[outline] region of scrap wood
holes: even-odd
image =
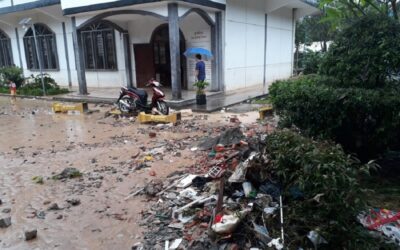
[[[124,200],[128,200],[130,198],[135,196],[144,190],[144,186],[143,188],[141,188],[135,192],[131,194],[124,198]]]
[[[205,197],[202,197],[182,207],[174,211],[173,212],[172,217],[175,218],[175,215],[179,213],[196,204],[200,204],[218,198],[214,195],[212,195],[212,196],[204,198]]]
[[[181,177],[181,178],[177,180],[172,184],[160,192],[156,194],[156,196],[160,196],[161,195],[166,191],[174,187],[182,180],[188,176],[188,174],[186,174]]]
[[[217,214],[221,212],[223,205],[223,201],[224,185],[224,179],[221,179],[220,182],[219,189],[218,200],[217,198],[216,212]]]

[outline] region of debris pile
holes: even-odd
[[[143,219],[141,226],[147,226],[147,231],[144,235],[144,242],[140,245],[135,245],[135,249],[227,249],[258,248],[263,249],[270,247],[282,250],[284,242],[282,203],[279,185],[270,180],[268,174],[263,171],[262,164],[269,160],[261,152],[263,131],[248,127],[244,134],[239,126],[222,132],[220,136],[207,138],[202,141],[194,150],[205,150],[191,169],[192,174],[184,174],[178,173],[165,181],[152,181],[140,191],[150,197],[155,197],[159,200],[150,210],[142,213]],[[271,228],[278,228],[278,230],[271,230]]]
[[[368,165],[361,165],[347,156],[342,149],[334,145],[305,138],[293,131],[273,132],[273,128],[260,124],[245,126],[223,129],[219,135],[207,137],[190,149],[196,153],[195,163],[184,172],[175,173],[163,182],[154,180],[128,197],[144,194],[154,202],[149,210],[142,212],[142,226],[146,228],[142,242],[136,244],[132,249],[246,249],[321,248],[342,240],[339,244],[351,244],[352,239],[360,236],[348,236],[339,230],[348,227],[352,229],[359,227],[352,211],[360,209],[364,205],[356,199],[347,199],[344,197],[357,197],[361,192],[356,183],[352,181],[363,169],[367,169]]]

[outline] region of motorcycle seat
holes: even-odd
[[[129,91],[131,91],[135,93],[140,97],[141,101],[143,104],[147,104],[147,101],[148,95],[146,91],[142,89],[134,88],[129,88]]]

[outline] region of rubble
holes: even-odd
[[[83,176],[82,175],[82,174],[78,169],[74,168],[65,168],[60,174],[56,175],[55,175],[51,178],[58,180],[66,179],[70,179]]]
[[[24,236],[26,241],[29,241],[35,239],[37,236],[37,229],[26,229],[24,232]]]
[[[11,224],[11,217],[3,217],[5,218],[0,218],[0,228],[6,228],[10,226]]]

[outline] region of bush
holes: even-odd
[[[332,139],[343,146],[348,151],[357,153],[360,158],[364,160],[370,159],[389,149],[399,149],[400,127],[400,91],[396,88],[371,89],[355,88],[336,88],[337,81],[331,78],[316,76],[309,76],[292,80],[275,82],[269,89],[270,97],[275,110],[280,117],[282,126],[289,127],[293,124],[303,131],[306,135],[328,139]]]
[[[340,146],[324,142],[318,142],[304,137],[294,132],[287,130],[273,133],[266,138],[265,154],[269,157],[266,166],[266,172],[271,173],[271,179],[278,180],[282,187],[284,200],[285,226],[287,249],[296,249],[300,246],[305,247],[307,243],[306,236],[309,231],[316,230],[328,241],[328,245],[321,249],[368,249],[379,244],[378,239],[372,239],[368,233],[356,221],[356,217],[366,206],[363,191],[360,187],[358,179],[365,174],[369,174],[370,169],[376,167],[372,164],[362,166],[357,159],[345,154]],[[301,194],[302,198],[294,198],[293,190]]]
[[[43,94],[43,89],[40,74],[36,75],[37,76],[31,75],[32,76],[28,79],[28,83],[26,84],[22,87],[17,90],[18,94],[36,96],[42,96]],[[46,74],[44,74],[44,83],[47,95],[54,95],[68,93],[69,91],[68,89],[64,88],[60,88],[55,81],[50,75]]]
[[[324,54],[325,53],[319,52],[315,52],[311,50],[306,50],[306,51],[302,53],[299,57],[299,65],[303,70],[302,69],[303,74],[313,74],[318,73]]]
[[[10,80],[14,82],[17,86],[17,88],[21,87],[23,85],[25,78],[24,78],[22,69],[14,66],[15,67],[10,67],[0,68],[0,73],[1,83],[4,85],[8,85],[8,80]]]
[[[398,72],[400,67],[400,42],[400,24],[392,18],[386,16],[374,15],[368,15],[350,22],[348,27],[344,28],[335,39],[320,67],[320,73],[325,75],[332,76],[340,80],[342,86],[345,87],[353,86],[370,88],[381,87],[385,85],[390,79],[392,74]]]

